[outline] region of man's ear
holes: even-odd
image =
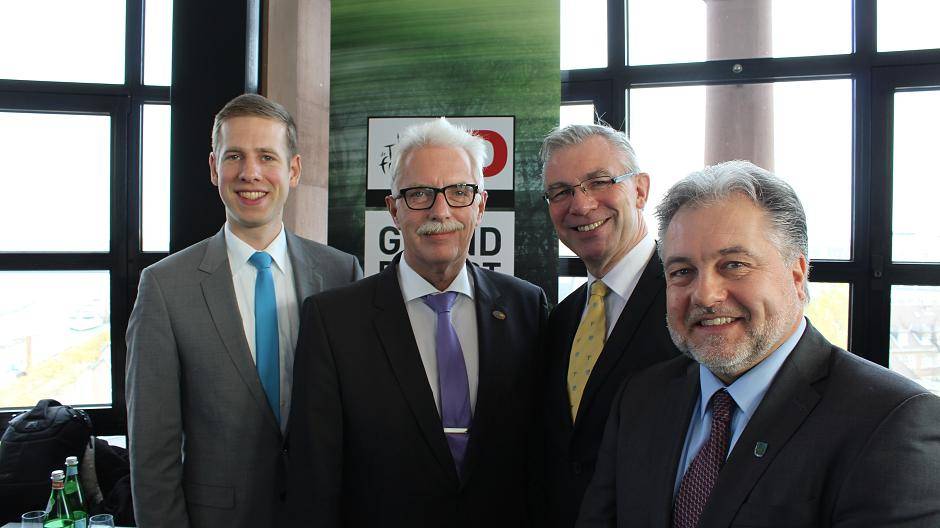
[[[477,223],[479,224],[482,220],[484,214],[486,201],[488,197],[487,191],[483,190],[479,191],[480,201],[478,208]]]
[[[210,181],[214,186],[218,187],[219,183],[219,177],[217,172],[216,163],[216,157],[214,152],[209,152],[208,162],[210,170]]]
[[[397,200],[391,195],[389,195],[384,198],[389,212],[392,217],[395,226],[400,228],[397,217],[398,206],[397,205]]]
[[[637,206],[640,210],[644,209],[649,197],[650,183],[650,177],[645,171],[634,176],[634,182],[637,194]]]
[[[800,255],[797,259],[795,259],[791,267],[791,273],[797,293],[804,305],[808,300],[807,289],[807,281],[809,269],[808,261],[804,255]]]
[[[289,166],[290,173],[289,186],[292,188],[296,187],[299,183],[299,179],[302,173],[302,169],[301,156],[296,153],[290,161],[290,168]]]

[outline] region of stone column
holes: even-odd
[[[705,163],[709,165],[732,159],[746,159],[769,170],[773,170],[774,152],[773,85],[768,83],[706,86]],[[707,8],[707,60],[767,57],[772,56],[772,0],[704,0]]]
[[[267,4],[267,23],[263,49],[264,61],[264,94],[282,104],[291,112],[297,124],[299,145],[303,168],[300,184],[291,192],[285,209],[284,222],[286,227],[300,236],[323,243],[327,243],[328,197],[329,109],[330,65],[330,32],[331,6],[329,0],[270,0]]]

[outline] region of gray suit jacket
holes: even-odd
[[[264,393],[247,342],[237,305],[223,231],[143,270],[137,300],[128,324],[126,389],[132,486],[136,520],[139,527],[252,527],[277,525],[285,494],[283,440],[281,431]],[[299,304],[309,295],[362,278],[357,258],[287,232],[287,241]]]
[[[940,399],[915,383],[832,345],[809,324],[797,345],[783,365],[726,460],[700,520],[699,528],[750,527],[808,528],[813,527],[937,528],[940,518]],[[698,364],[684,356],[653,367],[631,379],[615,401],[602,444],[596,471],[582,505],[577,527],[671,527],[674,483],[687,429],[699,394]]]

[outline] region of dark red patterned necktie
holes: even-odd
[[[719,472],[725,461],[731,434],[730,428],[733,400],[725,389],[721,389],[710,398],[712,418],[710,435],[690,465],[683,478],[674,504],[673,521],[673,528],[696,528],[709,496],[717,481]]]

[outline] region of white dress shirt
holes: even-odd
[[[437,314],[421,299],[424,295],[442,293],[421,276],[408,265],[403,255],[399,262],[397,272],[399,284],[409,317],[412,329],[438,412],[440,413],[440,395],[436,351],[436,334]],[[471,411],[474,412],[478,387],[479,365],[477,325],[474,296],[474,286],[465,265],[445,291],[453,291],[458,293],[450,315],[454,327],[463,352],[468,377]]]
[[[299,313],[298,302],[291,262],[288,251],[285,232],[283,226],[280,233],[263,251],[269,253],[274,261],[271,268],[275,289],[279,338],[280,394],[281,427],[283,432],[290,410],[290,398],[292,387],[292,373],[294,354],[299,326]],[[249,258],[257,251],[233,233],[227,222],[224,229],[228,260],[231,271],[236,298],[252,360],[256,362],[255,337],[255,321],[254,312],[257,269],[249,262]]]
[[[609,337],[614,327],[634,290],[656,247],[655,240],[650,232],[638,243],[600,279],[610,289],[605,301],[606,337]],[[588,292],[590,292],[590,286],[597,278],[588,273]],[[590,295],[588,293],[582,313],[582,320],[586,312]]]

